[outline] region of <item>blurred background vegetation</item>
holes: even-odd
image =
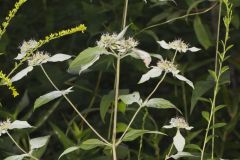
[[[194,82],[197,91],[193,91],[190,87],[176,81],[170,77],[166,79],[154,96],[166,98],[175,104],[184,114],[190,125],[195,127],[193,131],[185,134],[189,143],[201,145],[207,123],[200,113],[209,109],[209,105],[205,100],[211,97],[213,84],[209,79],[208,69],[214,69],[214,64],[218,14],[218,2],[213,0],[176,0],[177,5],[171,1],[148,0],[146,4],[143,0],[130,0],[127,19],[128,24],[132,23],[127,35],[134,36],[139,42],[139,48],[155,54],[160,54],[165,57],[172,56],[172,52],[161,49],[155,40],[163,40],[170,41],[180,38],[191,45],[202,48],[200,52],[179,55],[177,61],[183,73]],[[6,33],[0,41],[0,56],[0,67],[5,73],[9,73],[14,64],[13,60],[19,52],[18,46],[25,40],[34,39],[38,40],[53,32],[72,27],[84,23],[88,28],[84,34],[78,33],[52,41],[40,49],[53,54],[58,53],[77,55],[84,49],[90,46],[94,46],[101,35],[107,32],[119,32],[121,29],[124,0],[28,0],[20,9],[16,16],[12,21]],[[26,120],[36,128],[28,132],[22,131],[13,134],[24,148],[28,148],[27,140],[32,137],[51,135],[50,142],[42,159],[47,160],[57,159],[63,150],[88,138],[95,136],[62,98],[33,111],[33,106],[35,99],[53,89],[39,68],[37,68],[23,79],[15,84],[20,93],[17,98],[13,98],[7,88],[0,86],[0,120],[8,118]],[[223,80],[224,85],[218,96],[217,104],[226,104],[225,108],[217,113],[216,122],[224,122],[228,125],[216,130],[216,152],[219,157],[226,158],[240,158],[240,151],[240,111],[239,107],[240,95],[239,73],[240,69],[240,11],[240,0],[232,0],[233,6],[233,19],[230,32],[230,43],[235,45],[229,54],[228,64],[231,68]],[[115,72],[112,59],[103,57],[93,66],[90,71],[79,76],[71,75],[66,72],[69,65],[65,63],[57,64],[46,64],[45,68],[59,88],[64,88],[74,85],[74,92],[69,96],[80,110],[100,133],[107,137],[110,114],[105,117],[106,123],[102,122],[99,112],[99,107],[102,97],[107,94],[113,89]],[[158,81],[156,79],[140,85],[136,84],[141,76],[147,69],[142,62],[131,58],[122,61],[120,88],[140,92],[142,97],[147,96]],[[155,160],[157,152],[162,156],[171,144],[173,132],[165,131],[170,137],[145,135],[143,143],[143,159]],[[163,110],[159,111],[151,109],[145,125],[146,129],[159,129],[173,117],[179,114],[174,110]],[[62,159],[84,159],[99,160],[112,159],[108,150],[96,149],[88,151],[78,151]],[[119,148],[120,159],[136,159],[139,145],[139,139]],[[19,153],[18,149],[4,136],[0,137],[0,159],[15,153]],[[0,20],[3,20],[16,1],[0,0]],[[201,12],[211,7],[214,7],[206,13],[182,18],[169,23],[150,28],[143,31],[144,28],[178,17],[191,13]],[[128,123],[136,107],[131,106],[121,111],[119,121]],[[141,128],[144,111],[134,121],[133,128]],[[220,38],[223,38],[224,28],[222,26]],[[189,146],[191,152],[195,152],[194,147]],[[221,14],[225,13],[224,7]]]

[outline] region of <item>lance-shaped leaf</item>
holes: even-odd
[[[194,86],[192,82],[183,76],[178,74],[173,76],[177,77],[176,78],[180,80],[185,82],[194,89]]]
[[[59,91],[53,91],[44,95],[40,96],[41,97],[37,98],[34,104],[34,109],[35,109],[55,99],[62,96],[63,95],[67,94],[73,91],[72,89],[71,91],[72,87],[69,88],[65,90]]]
[[[142,59],[144,63],[146,66],[147,67],[149,67],[149,63],[150,64],[152,59],[151,58],[150,54],[148,52],[135,48],[131,51],[133,51],[130,55],[133,57],[137,59]]]
[[[184,148],[185,144],[185,139],[181,134],[179,130],[180,129],[178,129],[176,134],[174,138],[173,139],[173,143],[178,152],[182,152]]]
[[[38,149],[43,147],[43,146],[47,145],[47,144],[49,140],[50,136],[43,136],[45,137],[40,137],[31,139],[30,142],[30,150]]]
[[[139,92],[133,92],[132,94],[122,95],[119,96],[119,99],[123,101],[125,104],[129,105],[134,103],[138,103],[140,105],[142,102],[142,100],[141,100]]]
[[[10,156],[4,159],[5,160],[22,160],[26,157],[29,157],[28,154],[22,154],[20,155],[16,155]]]
[[[105,143],[97,139],[89,139],[85,141],[80,145],[81,150],[82,149],[84,150],[88,150],[98,147],[107,145]]]
[[[123,38],[129,26],[129,25],[125,27],[117,36],[117,40],[119,40]]]
[[[100,115],[103,122],[105,122],[105,116],[108,111],[110,106],[111,106],[111,104],[114,100],[114,93],[115,95],[114,91],[110,91],[108,94],[103,96],[100,103]],[[120,96],[122,94],[128,94],[129,92],[129,90],[127,89],[123,89],[119,90],[119,92]]]
[[[156,134],[167,135],[163,133],[158,131],[143,130],[137,129],[132,129],[128,131],[123,138],[123,141],[132,141],[141,136],[144,134],[148,133],[149,134]]]
[[[9,129],[20,129],[27,128],[31,128],[34,126],[32,126],[26,121],[14,120],[16,121],[12,122]]]
[[[151,78],[159,77],[162,73],[162,69],[161,69],[158,67],[153,67],[151,70],[144,74],[142,76],[138,83],[138,84],[143,83],[147,81]]]
[[[171,156],[172,158],[177,159],[184,157],[196,157],[190,153],[186,152],[177,152],[177,154]]]
[[[13,82],[17,81],[21,79],[25,76],[34,69],[33,68],[32,66],[28,66],[28,67],[22,70],[16,74],[16,75],[11,78],[11,82]]]
[[[92,47],[90,47],[81,52],[70,64],[69,69],[68,67],[68,72],[74,74],[80,74],[91,66],[99,59],[100,55],[105,54],[110,54],[104,48],[96,47],[90,48]]]
[[[74,147],[70,147],[65,150],[64,151],[59,157],[58,159],[59,159],[63,156],[70,153],[75,151],[81,148],[79,147],[81,146],[72,146]]]
[[[52,56],[48,59],[48,62],[60,62],[70,59],[72,56],[66,54],[58,53],[60,54],[56,54]]]
[[[181,113],[181,111],[173,104],[169,101],[165,99],[161,98],[153,98],[151,99],[144,104],[144,106],[153,108],[162,109],[174,108],[175,109]]]
[[[50,136],[43,136],[45,137],[40,137],[31,139],[29,143],[30,143],[30,151],[29,153],[35,157],[39,158],[40,160],[40,158],[44,153],[47,147],[48,141],[49,143]]]

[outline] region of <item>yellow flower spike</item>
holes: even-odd
[[[11,80],[5,75],[7,74],[4,74],[1,70],[0,72],[0,79],[2,79],[3,84],[7,86],[9,89],[10,91],[11,89],[13,97],[15,97],[19,95],[19,94],[16,89],[12,84]]]
[[[19,1],[15,3],[14,8],[11,10],[10,10],[8,15],[5,19],[5,20],[2,24],[0,28],[0,39],[4,33],[5,33],[6,29],[8,26],[11,20],[15,15],[19,9],[27,0],[19,0]]]

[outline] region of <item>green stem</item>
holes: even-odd
[[[85,118],[78,110],[76,107],[71,101],[64,93],[63,96],[70,105],[74,110],[82,119],[95,134],[104,142],[108,145],[111,145],[108,141],[99,134],[93,127]],[[59,89],[54,83],[49,76],[41,64],[40,66],[41,68],[46,77],[52,85],[56,90],[60,91]]]
[[[173,147],[173,143],[172,143],[168,153],[165,158],[165,160],[167,160],[171,153]]]
[[[218,71],[218,55],[219,45],[220,29],[221,18],[222,4],[222,0],[220,0],[219,8],[218,17],[217,35],[216,44],[215,59],[215,73],[219,72]],[[215,129],[213,126],[212,131],[212,146],[211,155],[211,159],[214,159],[214,154],[215,138]],[[214,127],[215,121],[215,112],[213,112],[213,119],[212,124]],[[215,111],[215,106],[214,109]]]
[[[119,145],[122,141],[122,140],[130,127],[132,124],[134,120],[139,112],[144,106],[142,105],[140,106],[139,107],[131,119],[128,125],[123,133],[116,144],[117,145]],[[145,104],[151,97],[155,92],[164,79],[167,73],[165,72],[163,76],[160,80],[156,86],[146,99],[144,100],[143,104]]]
[[[16,146],[25,154],[29,157],[33,158],[35,160],[39,160],[39,159],[26,152],[14,139],[9,133],[10,132],[6,132],[9,137]]]
[[[142,134],[140,138],[139,149],[138,156],[138,160],[141,160],[141,154],[143,143],[143,136]],[[142,126],[142,130],[146,129],[145,128],[145,122],[148,115],[148,112],[146,108],[145,109],[145,113],[143,117]]]
[[[122,25],[122,29],[124,29],[126,25],[127,14],[128,6],[128,0],[125,0],[125,4],[123,14]]]

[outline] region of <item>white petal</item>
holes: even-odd
[[[52,62],[59,62],[67,60],[71,58],[72,56],[65,54],[58,53],[60,54],[56,54],[49,58],[47,61]]]
[[[174,138],[173,139],[173,143],[178,152],[182,152],[184,148],[185,144],[185,140],[183,136],[181,134],[179,130],[180,129],[178,129],[176,134]]]
[[[16,56],[18,57],[13,58],[16,60],[20,60],[23,59],[26,54],[26,52],[24,53],[20,53]]]
[[[33,70],[33,67],[32,66],[28,66],[28,67],[24,69],[19,72],[14,76],[11,78],[11,82],[13,82],[17,81],[21,79],[25,76],[31,71]]]
[[[11,129],[17,129],[28,128],[32,128],[32,126],[26,121],[15,120],[15,121],[11,123],[10,128]]]
[[[194,47],[192,47],[187,50],[190,50],[192,52],[196,52],[202,49]]]
[[[163,128],[169,129],[175,127],[172,125],[167,125],[163,126]]]
[[[194,86],[192,82],[183,76],[178,74],[176,74],[175,77],[182,81],[184,81],[194,89]]]
[[[145,74],[143,75],[142,76],[138,83],[139,84],[149,80],[151,78],[159,77],[161,75],[162,71],[161,69],[157,67],[153,67],[152,69]]]
[[[163,40],[161,41],[156,41],[159,43],[162,48],[166,49],[170,49],[170,47],[168,43],[167,43]]]
[[[133,50],[140,59],[142,59],[146,66],[147,67],[149,68],[149,64],[150,64],[152,59],[151,58],[150,54],[148,52],[135,48]]]

